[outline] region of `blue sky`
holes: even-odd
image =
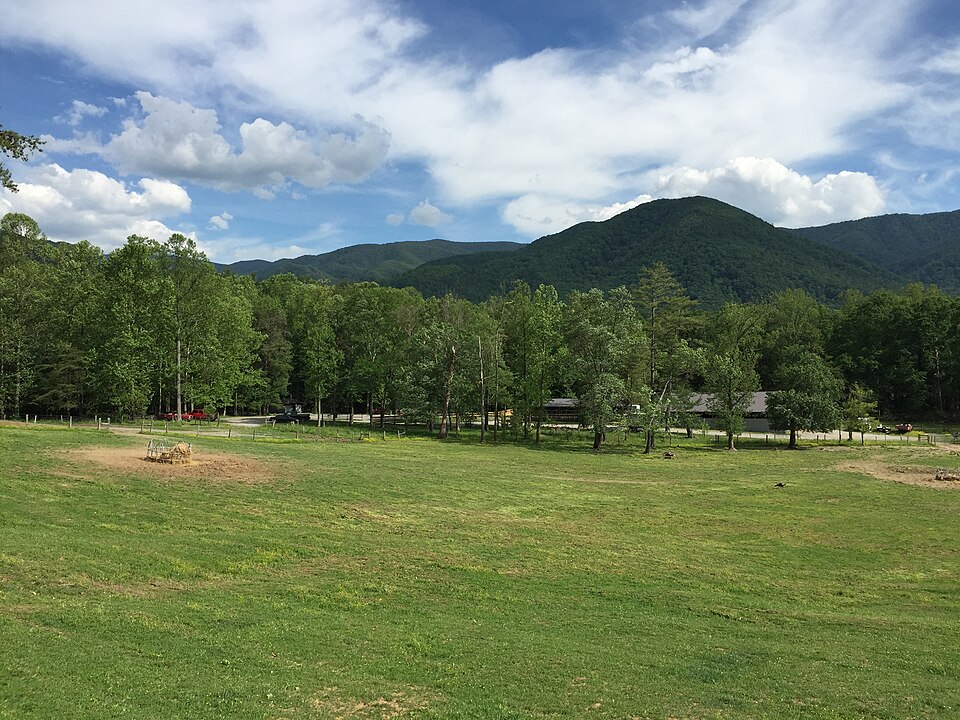
[[[145,5],[111,1],[0,0],[0,125],[47,139],[44,151],[29,163],[12,165],[20,193],[0,192],[0,212],[24,212],[34,217],[52,240],[89,240],[109,251],[133,233],[164,239],[173,231],[190,234],[214,261],[288,257],[360,243],[432,238],[528,241],[585,220],[601,220],[653,198],[704,194],[733,203],[779,226],[807,226],[885,213],[949,211],[960,207],[960,13],[953,0],[711,0],[684,2],[537,0],[255,0],[171,0]]]

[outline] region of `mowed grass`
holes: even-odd
[[[145,449],[147,439],[87,431],[1,427],[0,440],[0,718],[956,718],[960,709],[960,492],[897,484],[838,468],[848,460],[957,466],[960,459],[941,450],[857,449],[788,451],[758,448],[729,453],[695,441],[677,448],[675,459],[639,455],[636,446],[615,446],[597,455],[578,442],[550,438],[545,448],[412,439],[365,442],[262,443],[210,438],[192,439],[196,455],[230,453],[254,462],[245,475],[196,477],[117,469],[95,462],[96,448],[109,452]]]

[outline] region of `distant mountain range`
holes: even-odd
[[[511,252],[454,257],[423,264],[399,277],[393,284],[412,285],[428,295],[452,291],[476,301],[497,292],[516,277],[532,285],[551,283],[562,296],[575,289],[608,288],[635,283],[642,269],[663,261],[690,293],[708,307],[716,307],[728,300],[756,300],[785,289],[802,287],[821,300],[833,300],[850,287],[866,291],[900,284],[900,278],[868,261],[812,241],[790,231],[777,228],[740,209],[710,198],[697,197],[674,200],[660,200],[646,203],[603,222],[584,222],[557,234],[544,237]]]
[[[665,263],[693,297],[707,307],[716,307],[728,300],[756,300],[789,288],[803,288],[822,301],[835,301],[847,289],[871,290],[898,287],[913,281],[935,283],[947,292],[960,292],[960,211],[927,215],[890,215],[797,230],[779,229],[742,210],[714,199],[696,197],[648,202],[604,222],[586,222],[528,244],[504,243],[457,243],[443,240],[355,246],[324,254],[274,262],[246,261],[218,267],[242,274],[255,273],[258,280],[282,272],[334,282],[371,280],[397,286],[414,286],[427,296],[450,292],[477,302],[508,288],[518,278],[534,287],[541,283],[554,285],[563,297],[574,289],[608,288],[635,283],[641,270],[659,261]]]
[[[897,214],[874,217],[793,231],[803,237],[869,260],[907,281],[937,284],[942,290],[952,293],[960,292],[960,210],[956,211],[921,215]]]
[[[215,264],[219,271],[227,270],[240,275],[253,274],[258,281],[277,274],[291,273],[299,277],[328,280],[334,283],[343,282],[375,281],[384,284],[406,271],[428,262],[440,260],[453,256],[484,252],[493,252],[514,250],[522,246],[518,243],[508,242],[486,242],[470,243],[436,239],[424,241],[412,241],[383,244],[363,244],[339,249],[325,254],[300,256],[294,259],[283,259],[272,262],[263,260],[240,261],[227,265]]]

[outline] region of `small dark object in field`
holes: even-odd
[[[666,459],[671,459],[675,458],[675,453],[671,451],[669,451],[664,453],[663,457]]]
[[[774,487],[781,488],[785,487],[785,484],[782,482],[777,482]]]

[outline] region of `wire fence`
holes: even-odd
[[[304,423],[276,424],[265,418],[260,424],[243,423],[226,419],[185,421],[178,422],[148,418],[119,421],[107,416],[84,418],[62,415],[27,414],[21,418],[0,418],[5,421],[33,425],[133,432],[145,435],[205,436],[281,442],[288,441],[322,441],[346,442],[378,439],[382,440],[434,436],[437,430],[425,424],[386,422],[381,426],[377,417],[372,426],[368,422],[326,421],[318,427],[315,421]],[[847,433],[799,433],[798,442],[805,445],[935,446],[947,443],[960,443],[960,433],[928,433],[914,431],[886,435],[867,433],[862,437],[856,432],[851,440]],[[713,430],[697,429],[689,435],[683,429],[657,433],[659,442],[669,446],[684,444],[698,436],[701,444],[705,441],[719,447],[726,445],[726,434]],[[785,446],[789,444],[789,432],[763,432],[737,433],[735,440],[737,445]],[[593,435],[593,429],[567,425],[543,425],[540,433],[547,437],[576,440]],[[630,436],[643,438],[643,434],[624,427],[609,427],[606,440],[621,444],[627,443]],[[499,427],[497,437],[516,441],[523,438],[522,430],[510,425]],[[462,429],[467,433],[478,434],[478,423],[464,423]],[[450,437],[460,437],[461,426],[450,427]],[[490,426],[486,431],[487,438],[492,439],[494,430]],[[532,427],[528,437],[534,437]]]

